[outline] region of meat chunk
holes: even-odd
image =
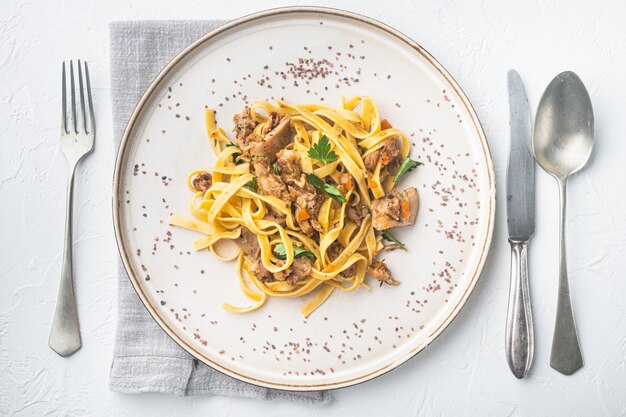
[[[268,125],[274,127],[265,134],[262,141],[256,143],[256,144],[250,151],[251,155],[268,157],[271,161],[275,161],[277,153],[293,141],[293,137],[290,124],[291,118],[288,114],[284,114],[275,126],[273,122]],[[268,121],[277,119],[278,115],[268,117]],[[266,130],[268,123],[266,122],[262,132]]]
[[[243,155],[249,157],[251,149],[255,147],[263,140],[262,136],[253,133],[245,137],[236,137],[236,143],[238,147],[242,150]]]
[[[274,277],[264,266],[260,258],[260,248],[257,237],[248,228],[241,226],[241,234],[239,238],[232,240],[236,245],[243,250],[248,257],[251,263],[251,268],[253,273],[258,280],[264,282],[269,282],[274,281]]]
[[[418,194],[416,188],[410,187],[399,193],[394,190],[388,195],[382,198],[372,201],[372,224],[375,229],[382,231],[394,227],[414,224],[418,208]]]
[[[212,176],[208,171],[203,173],[199,174],[193,179],[192,184],[195,189],[200,192],[206,193],[206,192],[212,185]]]
[[[294,204],[296,211],[296,221],[304,233],[310,236],[316,231],[322,231],[322,228],[317,219],[321,205],[324,201],[324,196],[316,189],[306,182],[304,174],[300,173],[300,179],[296,181],[294,178],[286,174],[286,176],[292,185],[286,185],[281,176],[276,175],[270,162],[269,158],[261,157],[257,157],[252,160],[252,167],[256,175],[259,192],[264,195],[276,197],[289,204]],[[281,155],[281,160],[286,164],[282,167],[290,166],[286,169],[293,173],[299,170],[299,166],[294,165],[289,152],[285,151]],[[280,215],[278,212],[273,214]]]
[[[373,217],[372,221],[376,229],[381,230],[395,226],[395,224],[391,224],[387,226],[383,226],[383,223],[389,219],[395,222],[400,222],[401,202],[397,193],[393,193],[380,199],[375,200],[372,203],[372,211]]]
[[[275,281],[273,274],[266,269],[260,259],[256,259],[251,265],[252,272],[259,281],[264,282],[271,282]]]
[[[331,263],[332,262],[338,257],[341,252],[343,247],[339,242],[335,241],[328,247],[327,252],[328,259]]]
[[[364,158],[364,163],[366,168],[368,172],[373,173],[375,170],[378,163],[378,161],[380,157],[380,149],[379,149],[367,154]]]
[[[327,254],[330,262],[333,262],[340,254],[344,249],[342,245],[339,242],[335,241],[328,247]],[[340,273],[341,276],[347,277],[352,276],[356,274],[356,264],[352,264],[352,265]]]
[[[233,117],[233,121],[235,125],[234,130],[233,130],[236,134],[237,141],[242,140],[246,138],[251,134],[259,123],[252,117],[250,109],[247,105],[241,113],[237,114]]]
[[[349,173],[343,173],[339,175],[338,184],[338,188],[344,196],[348,191],[354,188],[355,182],[354,177]]]
[[[283,149],[276,154],[278,158],[276,164],[277,168],[284,183],[294,186],[303,187],[307,179],[302,174],[299,155],[294,151],[290,149]]]
[[[358,224],[367,216],[370,212],[366,205],[360,202],[355,205],[347,207],[346,210],[346,217],[350,220]]]
[[[280,118],[277,112],[272,112],[268,117],[263,126],[261,130],[261,135],[266,135],[272,130],[279,124]]]
[[[367,269],[367,273],[372,276],[379,281],[384,282],[390,285],[398,285],[401,283],[392,277],[391,271],[385,263],[381,261],[377,261],[372,263]]]
[[[276,160],[276,154],[287,145],[293,141],[293,137],[290,124],[291,117],[287,114],[281,116],[277,113],[271,113],[261,130],[261,135],[253,133],[259,123],[251,116],[250,108],[246,107],[241,113],[235,115],[233,118],[235,125],[234,131],[236,134],[236,144],[242,151],[243,155],[247,157],[256,156],[268,157],[272,162]]]
[[[256,278],[263,282],[286,281],[293,285],[310,275],[312,267],[312,263],[310,259],[303,257],[294,258],[292,265],[285,270],[273,274],[265,268],[260,258],[260,248],[257,237],[248,229],[242,226],[240,238],[234,239],[234,243],[241,248],[251,261],[251,268]]]
[[[401,153],[400,149],[398,145],[398,140],[394,138],[386,141],[384,145],[380,149],[380,159],[382,168],[387,168],[388,174],[395,174],[395,171],[398,169],[401,162]]]
[[[367,155],[364,159],[366,169],[372,174],[375,170],[380,160],[381,166],[381,179],[389,175],[395,175],[395,174],[401,163],[401,154],[397,139],[393,138],[385,141],[382,147]]]
[[[276,197],[285,202],[290,204],[290,196],[287,187],[280,177],[274,173],[269,158],[263,157],[255,157],[251,162],[253,170],[256,176],[259,192],[264,195]]]
[[[324,195],[308,183],[304,182],[302,187],[296,186],[288,186],[291,201],[293,201],[296,209],[296,221],[306,235],[311,236],[317,231],[322,233],[323,229],[317,220],[321,206],[325,199]]]
[[[278,154],[278,159],[276,163],[282,180],[287,184],[291,201],[295,204],[296,221],[306,235],[312,236],[316,230],[322,232],[322,228],[317,219],[321,205],[324,201],[324,196],[315,188],[306,182],[306,177],[302,172],[300,164],[300,158],[295,151],[288,149],[283,149]]]
[[[311,260],[303,256],[295,258],[291,266],[285,270],[278,272],[274,273],[274,278],[279,281],[286,281],[292,285],[296,283],[301,281],[310,275],[312,268],[312,264]]]
[[[292,269],[291,275],[286,280],[293,285],[294,284],[304,279],[310,275],[312,268],[312,262],[309,258],[303,257],[299,257],[294,259],[294,261],[291,267]]]
[[[302,188],[289,186],[290,198],[294,201],[295,205],[301,208],[305,208],[309,213],[312,218],[316,218],[318,216],[321,206],[325,200],[324,195],[311,185],[306,182]]]
[[[240,237],[233,240],[236,245],[244,251],[244,253],[252,259],[257,259],[260,254],[260,247],[256,235],[247,228],[242,225],[241,230]]]

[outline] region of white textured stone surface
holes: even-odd
[[[369,383],[336,392],[332,406],[319,408],[227,398],[183,398],[153,394],[130,396],[110,393],[107,386],[113,342],[116,250],[111,223],[111,184],[113,161],[109,84],[108,21],[130,19],[233,18],[256,10],[290,4],[281,0],[168,2],[164,0],[47,2],[3,0],[0,4],[0,246],[0,415],[18,416],[251,415],[403,415],[617,416],[626,414],[626,278],[623,267],[626,250],[626,200],[623,161],[626,150],[626,32],[623,28],[626,6],[621,2],[545,1],[484,1],[382,2],[373,0],[317,2],[370,15],[412,36],[442,62],[463,87],[476,108],[491,145],[499,184],[497,226],[489,262],[469,302],[447,331],[425,351],[395,371]],[[506,70],[516,67],[525,81],[531,105],[534,109],[545,86],[560,70],[576,70],[590,90],[596,113],[597,145],[589,167],[572,179],[569,189],[569,265],[572,295],[586,366],[570,378],[554,372],[548,365],[556,302],[558,205],[556,183],[539,169],[537,173],[537,232],[530,251],[531,287],[535,318],[536,354],[530,378],[518,382],[509,371],[504,358],[504,329],[509,273],[509,255],[502,187],[508,151]],[[75,278],[84,348],[67,360],[60,358],[46,346],[58,287],[62,249],[66,164],[58,150],[60,60],[79,57],[90,61],[98,126],[96,151],[79,166],[75,203]]]

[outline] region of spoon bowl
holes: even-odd
[[[533,138],[533,150],[537,161],[544,170],[562,181],[585,166],[592,152],[594,140],[594,121],[591,101],[588,93],[582,81],[575,73],[568,71],[560,74],[549,84],[541,99],[537,113]]]
[[[569,289],[566,259],[566,240],[565,236],[566,226],[566,180],[573,173],[585,166],[591,154],[594,142],[594,119],[590,97],[580,78],[574,72],[563,72],[553,79],[542,96],[536,117],[533,138],[533,150],[535,158],[543,169],[557,179],[560,193],[560,244],[559,285],[556,318],[550,364],[552,368],[566,375],[570,375],[583,366],[583,361],[573,314]]]

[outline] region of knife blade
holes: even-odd
[[[511,140],[506,183],[507,211],[507,223],[510,242],[526,242],[534,235],[535,222],[535,163],[531,148],[531,120],[529,107],[525,89],[519,74],[514,70],[510,70],[508,74],[508,85],[510,112],[510,136]]]
[[[507,205],[507,222],[511,252],[511,279],[505,338],[505,346],[507,362],[513,374],[519,379],[524,378],[531,367],[534,350],[534,336],[528,278],[528,242],[534,233],[535,221],[534,176],[534,158],[531,151],[531,120],[527,97],[522,80],[516,71],[512,70],[508,72],[508,85],[510,112],[510,151],[507,169],[506,193]]]

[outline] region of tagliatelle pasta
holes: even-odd
[[[214,110],[205,109],[207,134],[217,158],[214,166],[208,170],[196,170],[189,173],[188,184],[193,194],[189,207],[193,220],[172,214],[169,223],[204,234],[193,243],[196,250],[208,250],[221,259],[236,260],[238,279],[243,292],[254,303],[240,308],[224,302],[223,307],[232,312],[242,313],[259,309],[269,297],[290,298],[312,294],[300,310],[306,317],[324,303],[334,290],[353,291],[361,287],[369,288],[364,282],[367,270],[380,280],[395,284],[390,275],[383,279],[376,275],[375,258],[384,247],[381,235],[374,230],[376,220],[375,200],[393,194],[398,173],[408,158],[411,143],[404,133],[381,121],[376,104],[370,97],[360,96],[343,101],[339,108],[318,104],[292,104],[279,100],[276,105],[260,100],[236,117],[236,140],[231,140],[223,129],[216,126]],[[400,225],[414,222],[417,202],[405,212],[405,201],[398,199],[399,215],[390,218]],[[217,255],[216,244],[230,240],[240,246],[232,256]]]

